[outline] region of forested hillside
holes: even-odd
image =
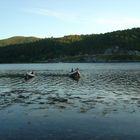
[[[130,29],[121,31],[116,31],[108,33],[101,34],[83,35],[73,35],[65,36],[61,38],[51,38],[39,39],[29,43],[16,44],[16,41],[13,45],[12,43],[8,45],[3,45],[3,47],[0,47],[0,63],[10,63],[31,62],[84,62],[102,62],[123,61],[140,61],[140,28],[132,28],[134,29]]]
[[[3,46],[9,45],[20,44],[34,42],[38,40],[39,40],[39,38],[33,37],[28,37],[18,36],[14,36],[16,37],[12,37],[7,39],[0,40],[0,47]]]

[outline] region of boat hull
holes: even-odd
[[[30,73],[26,73],[25,78],[26,79],[30,79],[36,76],[34,75],[36,74]]]
[[[75,79],[73,80],[78,80],[80,78],[80,74],[79,71],[76,71],[71,73],[70,72],[69,77]]]

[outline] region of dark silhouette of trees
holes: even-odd
[[[61,38],[50,38],[40,39],[33,42],[27,43],[17,44],[13,44],[5,46],[0,47],[0,63],[29,62],[39,62],[48,61],[53,59],[57,59],[61,58],[70,57],[89,55],[104,55],[107,49],[112,49],[116,47],[114,46],[118,46],[119,50],[115,53],[109,56],[107,56],[107,59],[114,60],[118,59],[123,60],[128,60],[126,59],[133,60],[140,60],[140,57],[135,55],[136,54],[128,54],[129,51],[135,51],[139,52],[140,50],[140,28],[132,28],[134,29],[130,29],[121,31],[117,31],[109,33],[102,34],[82,35],[73,35],[65,36]],[[121,53],[124,52],[124,54]]]

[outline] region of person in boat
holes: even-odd
[[[71,72],[73,72],[74,71],[72,67]]]

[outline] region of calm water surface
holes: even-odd
[[[101,139],[105,140],[112,139],[140,139],[140,88],[140,63],[100,63],[96,64],[88,63],[83,64],[77,63],[58,63],[56,64],[1,64],[0,67],[0,138],[6,140],[8,139],[12,140],[16,139],[55,140],[68,140],[75,139],[84,140]],[[81,77],[79,81],[75,81],[67,76],[71,68],[78,68],[80,69]],[[24,77],[25,73],[33,69],[37,76],[29,80],[25,80]]]

